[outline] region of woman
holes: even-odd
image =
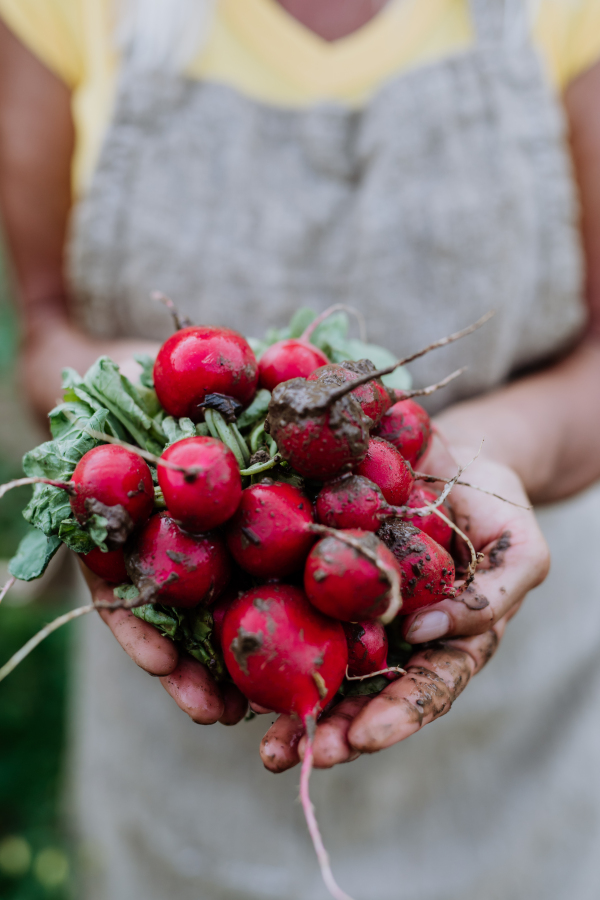
[[[443,439],[424,463],[440,475],[473,458],[483,436],[486,447],[470,471],[470,480],[519,502],[555,502],[587,487],[600,475],[598,314],[600,306],[600,13],[597,0],[541,0],[535,10],[501,0],[219,0],[211,12],[200,0],[126,5],[120,24],[120,51],[113,51],[114,11],[107,0],[0,0],[4,21],[0,50],[1,192],[4,218],[25,314],[24,375],[31,400],[41,413],[54,404],[62,365],[85,369],[102,351],[132,372],[131,355],[169,333],[167,315],[147,299],[154,287],[169,291],[189,316],[260,334],[267,324],[283,323],[300,304],[320,309],[341,298],[368,313],[370,337],[402,354],[497,308],[497,318],[476,336],[414,366],[415,378],[432,380],[466,360],[470,373],[435,402],[448,404],[436,421]],[[406,634],[417,647],[408,673],[377,698],[346,701],[318,726],[316,764],[325,769],[421,734],[397,748],[315,778],[314,794],[339,878],[358,897],[588,899],[597,895],[594,848],[598,841],[597,726],[586,710],[600,676],[596,651],[600,624],[592,561],[600,529],[594,493],[541,513],[545,531],[556,552],[554,573],[510,627],[500,657],[469,689],[450,717],[428,729],[489,659],[525,596],[548,572],[548,552],[532,513],[462,488],[454,491],[457,514],[487,558],[466,603],[448,601],[406,620]],[[274,786],[254,755],[261,719],[227,733],[217,727],[198,733],[192,722],[234,724],[245,711],[238,693],[219,694],[204,669],[123,610],[102,616],[131,658],[160,681],[188,719],[132,665],[95,621],[84,631],[78,681],[77,802],[81,830],[92,851],[85,898],[315,898],[323,893],[298,810],[293,806],[297,777],[291,771]],[[273,773],[291,769],[303,751],[295,722],[281,716],[260,746],[264,765]],[[578,178],[582,212],[580,233],[571,164]],[[110,596],[106,585],[89,578],[96,597]],[[564,112],[570,128],[572,157],[565,147]],[[71,176],[77,201],[72,217]]]

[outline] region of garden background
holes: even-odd
[[[64,753],[66,721],[69,642],[73,633],[66,628],[55,633],[37,648],[0,686],[0,899],[5,900],[66,900],[72,896],[71,879],[72,862],[68,835],[64,822]],[[43,425],[35,421],[22,398],[16,366],[19,339],[17,321],[11,301],[6,262],[0,251],[0,483],[22,475],[20,460],[23,453],[46,437]],[[10,592],[0,607],[0,666],[45,624],[70,606],[69,583],[63,559],[57,558],[42,581],[18,586]],[[8,579],[7,564],[26,528],[21,512],[31,489],[25,488],[11,492],[0,501],[0,577],[2,584]]]

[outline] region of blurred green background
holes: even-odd
[[[69,628],[55,633],[38,647],[0,686],[0,899],[5,900],[67,900],[71,895],[71,866],[68,835],[63,816],[62,797],[67,689]],[[46,438],[43,430],[32,418],[19,394],[15,366],[18,343],[18,327],[11,303],[7,267],[0,247],[0,483],[22,475],[19,459],[25,450]],[[61,587],[60,560],[39,583],[19,586],[10,592],[0,607],[0,666],[44,625],[69,606],[69,598]],[[3,585],[8,577],[7,564],[25,530],[21,512],[31,489],[25,488],[11,492],[0,501],[0,580]]]

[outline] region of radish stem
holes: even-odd
[[[44,639],[63,625],[94,610],[96,606],[92,603],[85,606],[74,609],[67,613],[57,618],[42,629],[12,656],[6,664],[0,668],[0,682],[4,680]]]
[[[154,291],[150,294],[152,299],[163,304],[169,311],[174,321],[176,330],[181,330],[182,328],[191,326],[192,322],[186,317],[180,315],[178,310],[171,298],[159,291]]]
[[[495,313],[490,311],[470,326],[462,330],[440,339],[424,348],[407,357],[398,360],[389,366],[366,374],[341,386],[332,391],[323,403],[324,406],[328,406],[360,386],[376,378],[390,374],[400,367],[406,365],[433,350],[444,346],[470,334],[487,322]]]
[[[453,599],[460,597],[474,580],[478,563],[484,558],[484,554],[476,552],[472,543],[468,536],[453,522],[438,509],[434,509],[433,512],[455,531],[466,543],[469,549],[471,556],[471,561],[467,570],[467,574],[464,582],[455,592]]]
[[[0,499],[9,491],[15,488],[40,483],[47,484],[64,490],[70,494],[75,494],[75,489],[71,482],[67,482],[49,479],[44,477],[36,477],[22,478],[0,485]]]
[[[466,367],[462,367],[444,378],[439,382],[424,388],[405,391],[398,390],[394,392],[396,402],[401,402],[405,400],[420,396],[428,396],[447,385],[466,371]]]
[[[342,311],[348,312],[355,316],[358,321],[359,327],[360,339],[365,342],[367,341],[366,323],[363,315],[355,308],[342,303],[338,303],[329,307],[316,317],[307,327],[299,338],[300,341],[310,342],[310,338],[319,325],[335,312]]]
[[[348,668],[347,666],[345,678],[349,681],[360,681],[377,676],[393,672],[400,674],[406,674],[406,670],[399,666],[392,666],[364,675],[354,676],[348,675]]]
[[[316,818],[314,807],[310,799],[309,786],[310,775],[313,767],[313,742],[316,725],[314,716],[307,716],[305,720],[306,736],[305,752],[300,774],[300,798],[308,829],[318,860],[324,882],[332,897],[336,900],[352,900],[352,898],[341,889],[335,880],[331,868],[329,856],[324,846]]]
[[[0,604],[4,600],[5,596],[15,583],[17,579],[13,576],[11,576],[3,587],[0,592]]]

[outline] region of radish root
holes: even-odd
[[[401,402],[408,399],[421,396],[428,396],[447,385],[466,371],[467,367],[462,367],[444,378],[439,382],[424,388],[405,391],[395,391],[394,393],[396,402]]]
[[[347,666],[345,678],[349,681],[360,681],[377,676],[393,672],[401,675],[406,674],[406,670],[398,666],[392,666],[364,675],[354,676],[350,676],[348,667]]]
[[[376,553],[363,545],[360,540],[344,533],[339,530],[318,524],[310,524],[309,529],[314,532],[335,538],[351,547],[371,561],[386,577],[390,586],[390,602],[388,608],[384,614],[377,618],[384,625],[389,624],[399,612],[402,606],[402,599],[400,583],[400,578],[396,570],[380,560]]]
[[[151,299],[164,305],[170,312],[174,322],[176,330],[180,330],[185,327],[189,327],[193,324],[190,319],[184,316],[181,316],[177,308],[171,298],[159,291],[153,291],[151,294]]]
[[[49,479],[44,477],[40,477],[34,476],[11,481],[0,486],[0,499],[9,491],[15,488],[40,483],[47,484],[64,490],[70,494],[75,494],[75,489],[71,482],[67,482]]]
[[[147,603],[146,599],[141,595],[133,601],[121,601],[115,598],[114,602],[102,601],[97,601],[81,607],[76,608],[58,617],[42,629],[16,652],[0,670],[0,683],[42,642],[42,641],[65,624],[94,610],[107,609],[111,610],[122,609],[130,610]],[[6,593],[14,583],[15,579],[11,578],[4,587],[0,595],[0,603]]]
[[[4,600],[5,596],[15,583],[17,579],[13,576],[11,576],[6,583],[2,588],[0,592],[0,604]]]
[[[533,509],[533,505],[524,505],[508,499],[494,492],[489,491],[471,483],[460,480],[448,479],[444,477],[431,475],[424,473],[413,471],[415,480],[424,481],[428,483],[435,483],[440,482],[446,484],[451,481],[455,484],[467,487],[502,501],[517,508],[529,511]]]
[[[474,547],[468,536],[453,522],[438,509],[434,509],[433,512],[455,531],[466,543],[469,549],[471,556],[471,560],[468,567],[464,583],[460,587],[456,589],[452,599],[456,599],[462,595],[474,580],[478,564],[484,559],[484,554],[476,552]]]
[[[390,374],[398,368],[407,364],[421,357],[431,351],[444,346],[470,334],[487,322],[496,312],[490,311],[474,323],[466,328],[436,341],[426,347],[407,357],[398,360],[389,366],[361,376],[332,391],[323,403],[327,406],[354,390],[361,385],[367,383],[375,378],[381,377]]]
[[[324,882],[331,896],[337,900],[353,900],[350,896],[343,891],[336,882],[332,872],[329,856],[324,846],[317,821],[314,808],[310,798],[309,789],[309,782],[314,760],[313,749],[313,743],[316,726],[314,716],[307,716],[305,720],[306,742],[304,758],[302,763],[300,779],[300,798],[308,829],[318,860]]]
[[[457,474],[445,482],[445,486],[435,502],[418,508],[404,507],[400,508],[399,514],[404,515],[404,514],[415,515],[422,517],[437,511],[440,506],[445,502],[455,484],[463,482],[459,481],[461,475],[480,455],[483,445],[483,438],[482,440],[479,449],[474,457],[464,466],[458,468]],[[416,479],[420,478],[420,473],[411,472]]]
[[[70,612],[60,616],[43,628],[12,656],[4,666],[0,668],[0,682],[4,680],[43,640],[63,625],[94,610],[96,605],[92,603],[72,610]]]

